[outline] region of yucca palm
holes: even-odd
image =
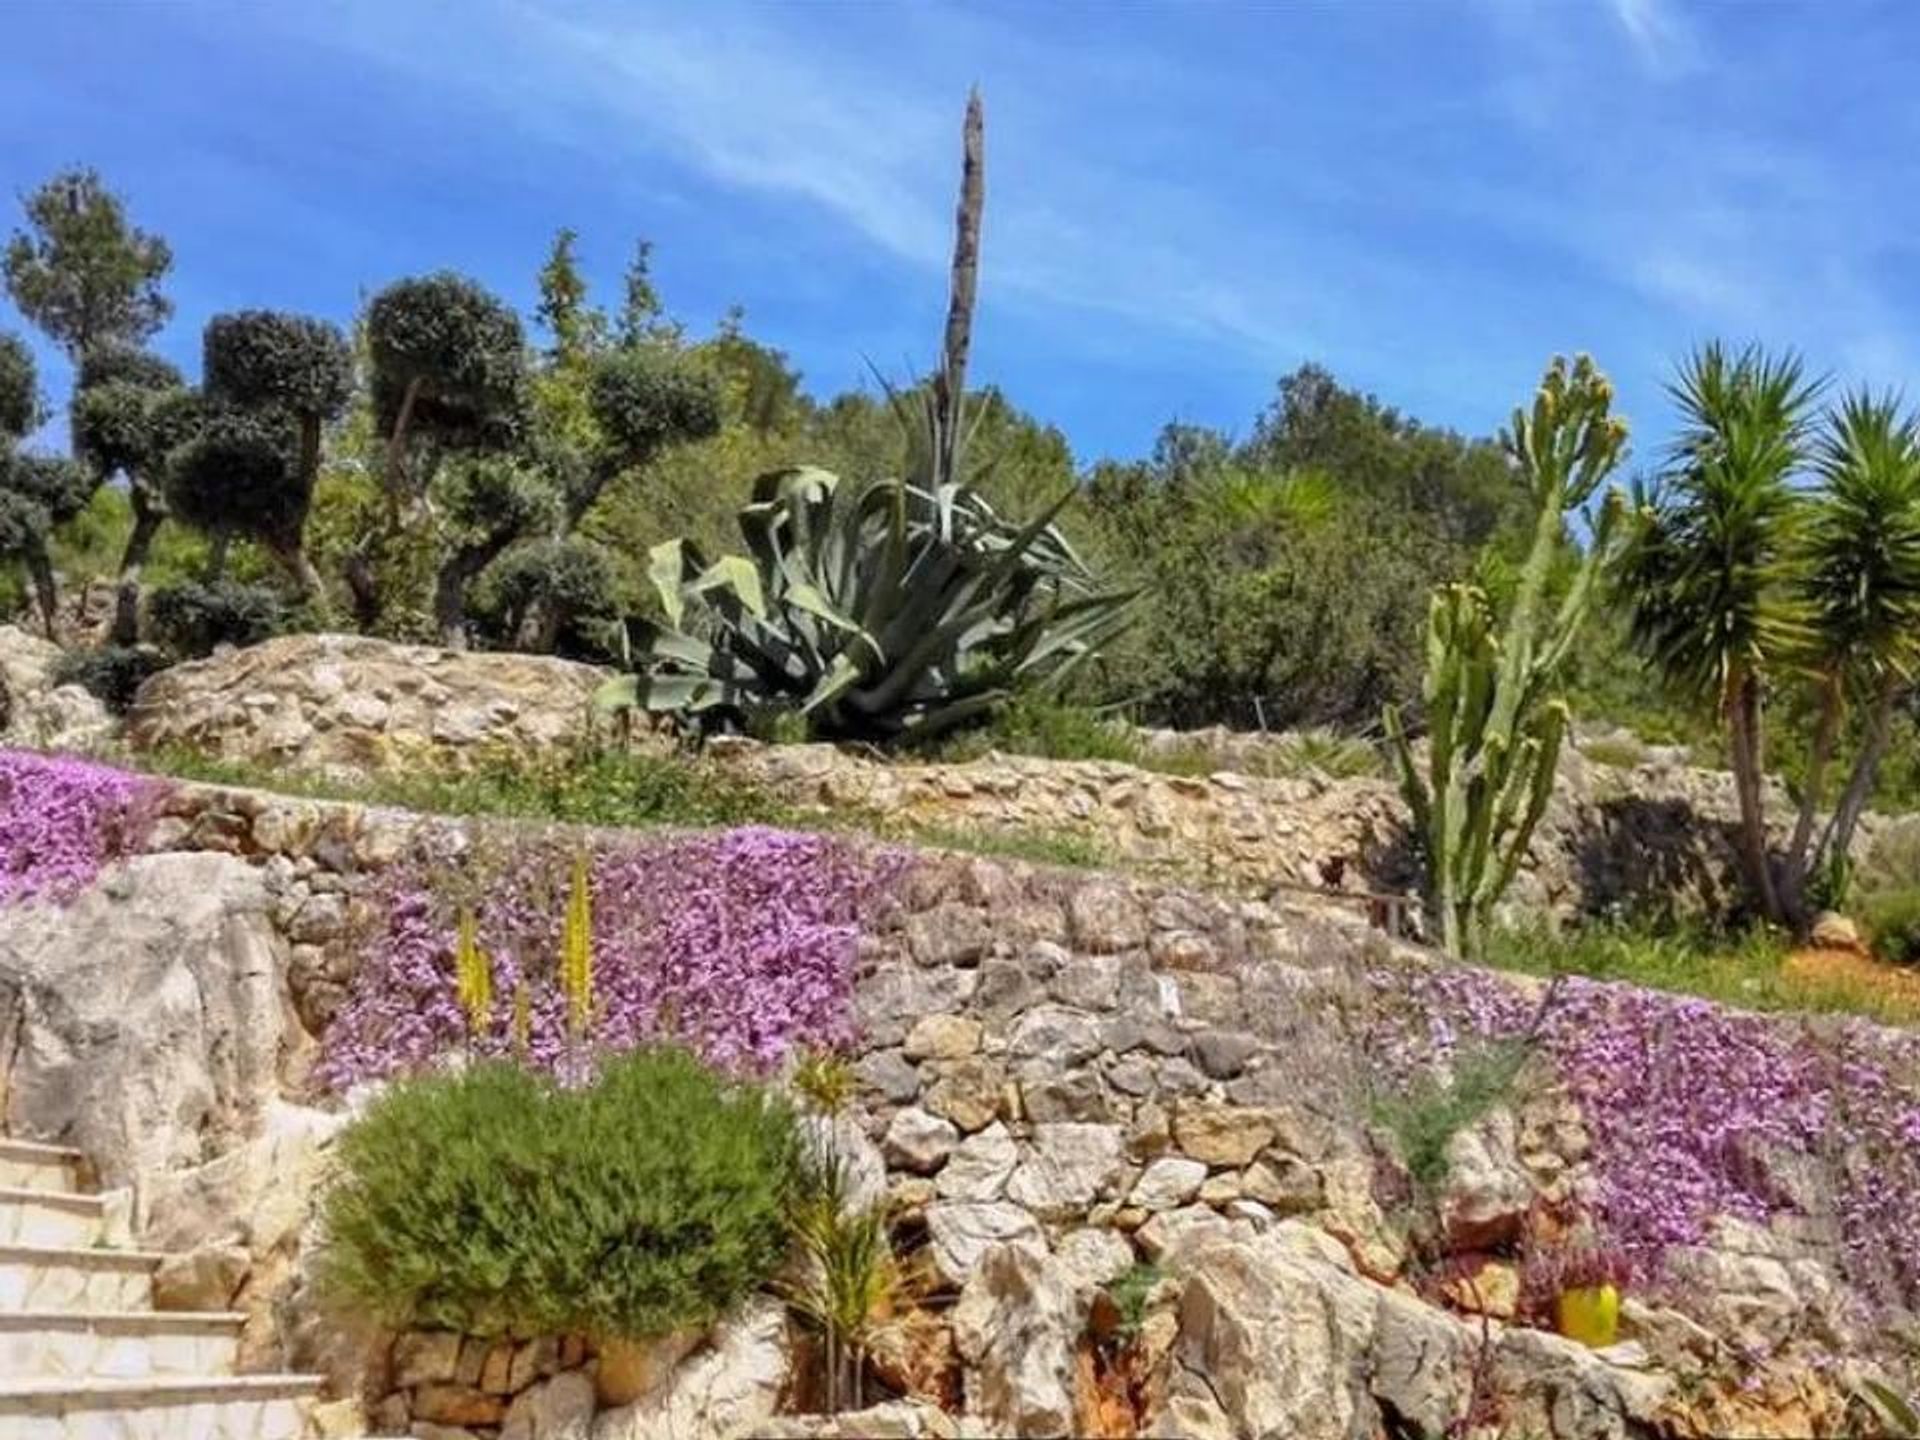
[[[1847,396],[1829,416],[1816,453],[1822,486],[1806,535],[1804,593],[1811,633],[1810,669],[1820,690],[1815,735],[1789,863],[1796,890],[1812,867],[1847,856],[1856,823],[1871,793],[1896,706],[1920,672],[1920,428],[1893,395],[1875,396],[1863,390]],[[1850,702],[1857,699],[1864,707],[1864,731],[1845,790],[1816,851],[1808,851],[1818,812],[1825,799],[1824,778]]]
[[[1654,488],[1640,489],[1619,575],[1634,638],[1671,690],[1714,708],[1725,723],[1740,812],[1742,863],[1763,913],[1776,919],[1784,916],[1768,853],[1764,808],[1765,743],[1764,702],[1768,682],[1804,649],[1809,629],[1797,585],[1796,537],[1809,507],[1794,482],[1806,459],[1812,407],[1824,382],[1808,377],[1800,357],[1748,347],[1735,354],[1713,343],[1694,352],[1667,388],[1682,417],[1666,470]]]

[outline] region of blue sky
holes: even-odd
[[[1920,274],[1920,102],[1906,60],[1920,51],[1920,9],[1854,0],[1685,7],[1674,0],[1354,0],[1343,4],[841,3],[647,5],[394,0],[319,5],[27,0],[12,7],[0,60],[0,190],[13,197],[65,163],[93,163],[175,247],[177,316],[158,344],[191,368],[208,314],[261,305],[349,318],[365,294],[403,273],[453,266],[530,307],[534,273],[557,225],[577,227],[589,272],[609,298],[635,235],[650,236],[668,305],[702,330],[738,301],[753,334],[790,352],[817,394],[928,363],[939,326],[963,94],[977,81],[988,105],[989,192],[976,374],[1066,430],[1081,457],[1141,454],[1170,417],[1245,430],[1279,375],[1310,358],[1423,418],[1483,433],[1498,424],[1554,350],[1589,349],[1615,378],[1645,455],[1666,426],[1659,386],[1675,355],[1709,335],[1793,344],[1842,377],[1913,387]],[[63,399],[66,373],[47,356],[46,389]]]

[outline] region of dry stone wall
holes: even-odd
[[[1261,778],[1269,760],[1258,737],[1204,737],[1223,767],[1206,775],[1170,775],[1117,763],[1060,761],[997,755],[965,763],[910,765],[825,746],[766,746],[734,740],[712,746],[710,757],[788,801],[826,813],[863,813],[934,829],[957,827],[1073,837],[1114,862],[1146,873],[1263,896],[1287,885],[1408,896],[1418,880],[1403,805],[1393,785],[1378,779]],[[126,735],[137,750],[187,746],[202,754],[278,767],[352,774],[431,763],[458,768],[486,755],[552,756],[582,742],[614,739],[591,703],[607,672],[547,657],[456,652],[347,635],[285,637],[162,672],[143,687]],[[1683,752],[1643,748],[1634,767],[1592,763],[1571,749],[1508,906],[1517,919],[1659,907],[1722,912],[1735,897],[1733,837],[1736,807],[1728,775],[1688,767]],[[1881,824],[1873,816],[1862,826],[1861,853],[1871,848]],[[664,747],[665,739],[640,733],[624,740]]]
[[[1552,1086],[1532,1088],[1453,1146],[1441,1208],[1451,1248],[1481,1266],[1446,1310],[1410,1289],[1404,1218],[1381,1200],[1379,1149],[1365,1124],[1374,1061],[1362,1044],[1382,969],[1431,966],[1431,956],[1369,930],[1362,915],[1311,900],[1243,900],[1147,880],[928,853],[862,942],[857,993],[859,1099],[836,1133],[924,1249],[938,1287],[957,1299],[947,1321],[874,1357],[883,1380],[945,1391],[996,1433],[1067,1434],[1087,1425],[1086,1323],[1106,1287],[1142,1260],[1164,1273],[1144,1340],[1157,1382],[1136,1417],[1166,1435],[1327,1434],[1457,1417],[1496,1372],[1507,1409],[1556,1435],[1683,1433],[1709,1402],[1757,1433],[1816,1433],[1839,1413],[1830,1359],[1865,1345],[1823,1248],[1784,1231],[1733,1228],[1698,1270],[1718,1323],[1710,1330],[1653,1300],[1629,1302],[1635,1345],[1603,1356],[1510,1320],[1520,1281],[1501,1258],[1537,1198],[1564,1197],[1578,1181],[1587,1145],[1578,1111]],[[264,923],[288,1018],[272,1061],[247,1070],[249,1095],[219,1111],[260,1116],[250,1135],[228,1134],[145,1184],[148,1234],[188,1253],[173,1281],[182,1296],[245,1305],[261,1317],[249,1340],[260,1363],[326,1366],[376,1414],[483,1435],[527,1434],[510,1421],[578,1407],[583,1358],[502,1389],[465,1377],[472,1342],[453,1341],[452,1377],[396,1379],[400,1346],[339,1335],[315,1310],[300,1259],[310,1241],[304,1203],[323,1171],[329,1116],[313,1108],[304,1062],[351,983],[379,875],[410,855],[456,860],[472,839],[465,822],[214,786],[182,785],[168,799],[140,867],[215,865]],[[762,1317],[705,1338],[648,1396],[591,1412],[600,1438],[729,1433],[714,1406],[760,1427],[782,1400],[785,1332]],[[937,1413],[911,1407],[885,1417],[903,1433],[947,1433]],[[1762,1426],[1734,1377],[1801,1430]],[[1768,1358],[1744,1371],[1728,1358],[1750,1351]]]

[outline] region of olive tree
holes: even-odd
[[[613,565],[606,551],[594,543],[575,537],[531,541],[511,548],[486,574],[485,587],[504,643],[542,651],[568,650],[603,653],[607,647],[586,633],[594,621],[606,626],[617,617],[618,603]]]
[[[568,528],[576,527],[609,483],[623,471],[640,468],[671,447],[708,438],[719,432],[722,420],[721,393],[714,376],[685,354],[662,343],[642,343],[604,353],[595,360],[589,382],[589,403],[599,439],[577,482],[568,486],[566,505]]]
[[[178,370],[158,356],[121,346],[104,346],[91,351],[80,361],[70,413],[73,451],[102,481],[117,476],[125,480],[134,520],[120,559],[111,642],[125,647],[136,643],[142,572],[165,516],[165,472],[168,453],[186,437],[196,406]]]
[[[290,313],[256,310],[216,316],[204,331],[204,388],[211,406],[248,417],[238,427],[221,421],[214,450],[225,450],[234,467],[227,479],[229,485],[245,471],[255,482],[277,486],[276,494],[234,498],[241,518],[223,528],[254,537],[286,568],[305,597],[318,595],[321,584],[305,551],[306,520],[320,466],[323,428],[343,411],[353,391],[352,358],[346,339],[337,327],[325,321]],[[277,465],[260,443],[276,433]],[[220,489],[189,485],[207,499]]]
[[[526,346],[519,318],[509,306],[470,279],[448,272],[396,281],[373,298],[365,322],[374,417],[384,448],[381,475],[384,517],[348,559],[347,577],[363,627],[377,623],[386,601],[377,572],[378,561],[410,530],[419,530],[433,478],[450,455],[500,454],[512,449],[524,428],[528,383]]]
[[[87,468],[69,459],[24,453],[19,444],[42,416],[33,361],[24,344],[12,335],[0,335],[0,560],[16,560],[27,570],[49,639],[54,636],[57,617],[57,593],[49,546],[54,528],[83,511],[99,481]]]
[[[229,546],[235,538],[256,538],[285,532],[293,523],[298,502],[288,433],[277,418],[237,410],[209,407],[191,437],[171,453],[167,470],[167,500],[172,516],[208,536],[213,545],[207,580],[224,579]]]
[[[560,495],[550,475],[519,456],[484,455],[462,459],[453,466],[438,494],[445,551],[435,578],[434,617],[444,643],[457,649],[466,643],[467,597],[470,586],[508,547],[527,536],[552,531],[561,512]]]

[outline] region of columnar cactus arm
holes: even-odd
[[[1472,955],[1479,950],[1494,906],[1513,880],[1548,801],[1569,718],[1549,692],[1590,610],[1595,579],[1618,515],[1618,500],[1610,498],[1595,525],[1593,541],[1567,596],[1552,615],[1543,613],[1555,561],[1566,539],[1566,514],[1591,496],[1621,456],[1625,424],[1610,414],[1611,387],[1585,356],[1569,365],[1557,356],[1547,369],[1530,411],[1517,409],[1503,441],[1537,506],[1533,538],[1505,624],[1497,626],[1488,597],[1473,587],[1453,584],[1436,590],[1429,614],[1425,700],[1428,750],[1425,780],[1398,714],[1386,715],[1386,728],[1414,824],[1425,846],[1430,907],[1447,948]]]

